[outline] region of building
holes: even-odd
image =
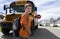
[[[39,24],[43,26],[60,26],[60,17],[57,19],[52,18],[49,20],[45,19],[40,21]]]
[[[39,24],[43,25],[44,26],[50,26],[50,20],[41,20]]]
[[[56,21],[56,25],[59,26],[60,26],[60,16]]]

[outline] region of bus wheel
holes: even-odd
[[[38,25],[36,25],[35,29],[38,29]]]
[[[2,33],[5,35],[9,34],[10,29],[2,28]]]

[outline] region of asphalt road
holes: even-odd
[[[27,39],[60,39],[60,28],[47,27],[39,27],[39,29],[36,29],[31,37]],[[10,34],[6,36],[4,35],[0,32],[0,39],[19,39],[19,37],[13,37],[12,34]]]

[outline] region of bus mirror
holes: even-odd
[[[6,5],[5,4],[3,8],[4,10],[8,9],[8,6]]]
[[[37,7],[35,7],[35,11],[37,11]]]
[[[6,5],[4,5],[3,9],[6,10]]]

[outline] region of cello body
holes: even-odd
[[[26,29],[25,28],[26,26],[29,31],[31,30],[31,23],[30,16],[28,16],[28,21],[26,18],[26,14],[23,14],[21,17],[20,24],[21,22],[21,27],[22,27],[19,32],[19,34],[21,37],[28,38],[30,35]],[[28,25],[24,26],[26,23],[26,19],[27,20],[27,24]]]

